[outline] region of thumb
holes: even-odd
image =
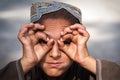
[[[45,54],[51,49],[52,49],[53,43],[54,43],[53,39],[51,39],[49,40],[48,41],[46,45],[37,44],[39,45],[36,47],[36,54],[38,58],[39,62]]]
[[[65,53],[66,53],[67,49],[67,47],[62,40],[63,39],[59,40],[58,39],[58,43],[59,49]]]

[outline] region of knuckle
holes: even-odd
[[[27,23],[22,26],[25,27],[26,27],[30,24]]]

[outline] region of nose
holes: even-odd
[[[61,54],[59,49],[58,44],[55,40],[54,42],[53,47],[49,54],[50,56],[51,57],[55,59],[56,59],[60,58]]]

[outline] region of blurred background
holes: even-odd
[[[59,1],[71,4],[81,9],[82,13],[83,23],[87,28],[87,29],[91,36],[89,40],[88,45],[89,53],[96,58],[103,59],[104,59],[115,62],[118,64],[120,64],[120,10],[119,6],[120,4],[120,0],[53,0],[55,1]],[[21,58],[22,54],[22,48],[20,43],[17,38],[17,35],[21,26],[26,23],[29,23],[30,21],[30,7],[33,2],[38,2],[42,0],[0,0],[0,68],[4,67],[5,65],[11,61],[16,60]]]

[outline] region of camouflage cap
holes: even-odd
[[[44,1],[40,1],[42,2],[37,2],[32,4],[31,9],[31,15],[30,19],[31,17],[31,22],[34,22],[40,19],[42,15],[48,13],[53,12],[59,10],[63,8],[65,9],[78,19],[80,22],[81,24],[82,20],[81,10],[71,5],[65,3],[52,1],[46,1],[48,2]]]

